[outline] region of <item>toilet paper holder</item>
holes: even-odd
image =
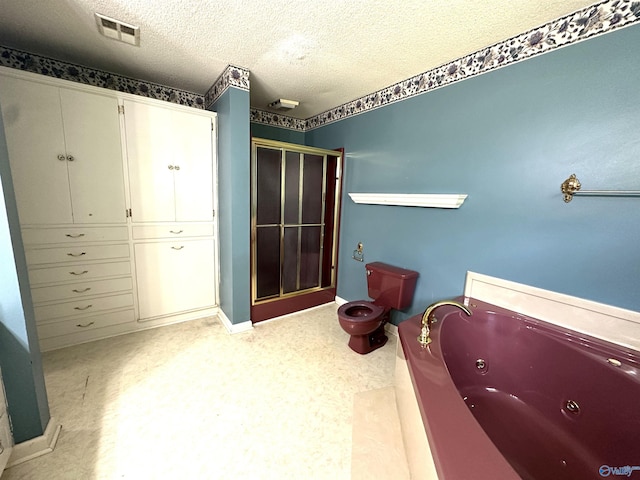
[[[360,262],[364,262],[363,251],[363,246],[362,242],[358,242],[357,247],[353,252],[352,258]]]

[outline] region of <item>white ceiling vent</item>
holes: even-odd
[[[121,41],[128,44],[139,46],[140,44],[140,30],[138,26],[134,26],[97,13],[95,13],[96,22],[100,33],[109,38]]]
[[[267,107],[278,110],[290,110],[298,106],[300,102],[291,100],[283,99],[279,99],[270,103]]]

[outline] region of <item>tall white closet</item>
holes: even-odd
[[[41,348],[46,350],[114,335],[214,314],[217,306],[216,175],[216,117],[213,113],[0,67],[0,102],[3,118]]]
[[[203,308],[211,303],[210,292],[215,291],[214,256],[212,240],[214,233],[214,191],[211,135],[215,126],[212,118],[164,108],[157,105],[133,100],[124,100],[124,117],[131,212],[140,318],[144,320],[174,313]]]

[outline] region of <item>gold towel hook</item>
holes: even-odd
[[[564,181],[561,186],[561,190],[564,195],[564,202],[568,203],[572,200],[573,196],[576,192],[580,190],[581,184],[574,173],[569,178]]]

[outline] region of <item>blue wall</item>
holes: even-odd
[[[640,40],[640,26],[632,26],[440,89],[308,132],[306,144],[326,148],[346,147],[346,159],[339,264],[338,295],[349,300],[366,297],[365,266],[349,258],[358,241],[363,241],[366,261],[384,261],[421,272],[412,308],[394,316],[394,323],[422,310],[432,301],[461,294],[467,269],[481,273],[634,310],[640,310],[640,199],[577,197],[568,205],[563,202],[559,185],[574,172],[586,189],[640,189],[640,94],[640,64],[636,53]],[[448,210],[353,204],[346,192],[466,193],[470,196],[459,210]]]
[[[3,122],[0,115],[0,323],[0,362],[8,403],[8,410],[11,417],[15,442],[19,443],[42,435],[49,420],[49,411],[41,360],[36,331],[35,321],[28,281],[27,269],[19,227],[16,203],[10,173]]]
[[[250,147],[249,92],[230,87],[214,104],[212,108],[218,115],[218,171],[220,268],[220,307],[233,324],[250,321]]]
[[[251,123],[251,136],[254,137],[290,143],[304,145],[305,143],[305,133],[303,132],[275,127],[257,123]]]

